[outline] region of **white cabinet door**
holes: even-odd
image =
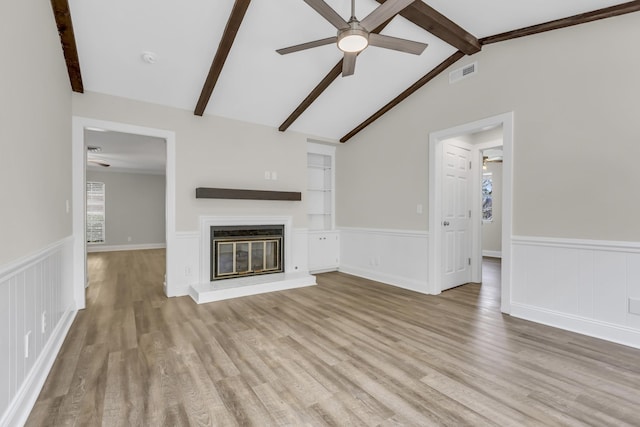
[[[309,259],[309,271],[314,272],[336,270],[339,265],[339,233],[335,231],[331,232],[309,232],[309,245],[308,249]]]

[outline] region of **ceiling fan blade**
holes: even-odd
[[[370,32],[383,23],[401,11],[415,1],[413,0],[388,0],[374,10],[359,23],[367,30]]]
[[[283,55],[299,51],[330,44],[337,42],[337,36],[327,38],[313,41],[280,49],[276,50],[276,52]]]
[[[355,52],[345,52],[344,55],[343,60],[342,73],[342,77],[353,75],[355,71],[355,67],[356,59],[358,54]]]
[[[332,8],[323,0],[303,0],[329,22],[338,29],[348,29],[349,27],[348,23]]]
[[[409,53],[416,55],[420,55],[425,50],[428,45],[424,43],[383,35],[373,33],[369,33],[369,45]]]
[[[110,164],[105,162],[101,160],[93,159],[88,159],[87,161],[91,163],[92,163],[105,167],[110,167]]]

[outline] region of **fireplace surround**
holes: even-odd
[[[302,260],[298,257],[296,262],[292,262],[292,250],[306,254],[307,241],[305,232],[305,238],[300,239],[300,232],[296,232],[296,237],[294,242],[291,216],[234,216],[201,216],[199,221],[200,225],[200,273],[198,283],[192,283],[189,288],[189,294],[196,303],[207,303],[226,299],[316,285],[315,276],[310,275],[306,267],[306,260]],[[258,226],[269,228],[282,227],[281,266],[282,272],[272,274],[240,275],[223,280],[211,280],[211,273],[213,256],[211,254],[211,227],[226,227],[254,229]],[[304,268],[300,268],[302,262]]]
[[[211,226],[210,239],[211,243],[210,252],[211,259],[210,266],[210,280],[214,281],[240,277],[279,273],[284,271],[284,225],[246,225],[242,226],[234,225],[232,226]]]

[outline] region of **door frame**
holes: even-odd
[[[503,194],[502,213],[503,217],[502,230],[501,301],[501,312],[510,313],[511,307],[511,266],[512,256],[511,240],[512,236],[513,166],[513,146],[514,112],[510,112],[429,133],[429,270],[428,275],[429,279],[428,288],[430,294],[440,294],[442,290],[443,274],[443,262],[441,254],[442,236],[441,218],[442,206],[442,159],[443,153],[442,142],[447,139],[480,131],[493,127],[501,125],[503,130]],[[472,270],[472,281],[481,282],[481,270],[482,252],[478,249],[478,245],[476,241],[470,242],[471,246]],[[481,225],[481,218],[478,206],[474,203],[472,209],[471,236],[478,236]],[[472,168],[477,171],[481,167],[477,160],[478,156],[472,155]]]
[[[164,288],[166,296],[173,296],[171,284],[174,240],[175,234],[175,153],[176,143],[175,132],[171,131],[115,122],[100,120],[77,116],[72,116],[72,194],[73,254],[73,297],[75,301],[76,309],[84,309],[86,305],[85,288],[87,282],[86,243],[86,154],[84,135],[84,130],[88,128],[98,128],[111,131],[162,138],[166,140],[166,183],[165,190],[166,254],[166,272]]]

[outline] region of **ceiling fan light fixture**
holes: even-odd
[[[369,42],[368,38],[368,34],[365,30],[361,29],[352,29],[354,28],[342,31],[338,36],[337,44],[339,49],[344,52],[361,52],[368,46]]]

